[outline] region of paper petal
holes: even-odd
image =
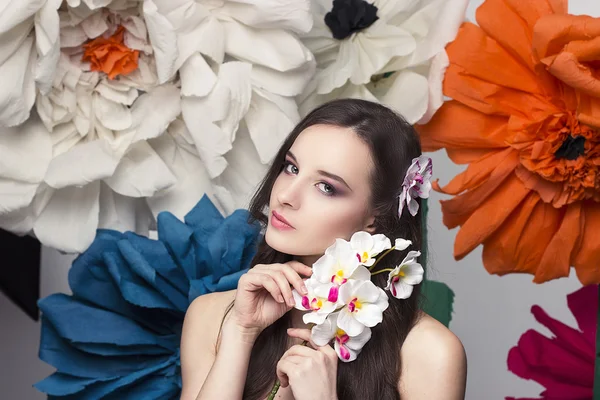
[[[143,11],[150,40],[153,46],[159,80],[160,84],[164,83],[173,77],[176,71],[175,64],[178,56],[177,37],[173,27],[166,17],[160,14],[156,5],[152,0],[145,0],[143,4]]]
[[[282,29],[289,30],[299,33],[303,33],[307,32],[311,29],[313,22],[310,6],[310,1],[306,0],[262,0],[260,1],[248,0],[224,2],[222,9],[224,13],[246,25],[256,28],[269,29]]]
[[[71,253],[81,253],[91,244],[94,238],[99,218],[99,194],[100,182],[94,182],[83,187],[77,187],[71,186],[55,191],[50,200],[34,224],[34,233],[39,240],[47,246]]]
[[[123,157],[113,174],[104,180],[114,191],[124,196],[137,197],[150,197],[159,191],[167,188],[176,183],[177,179],[147,142],[141,141],[133,145]]]
[[[29,118],[31,108],[35,101],[35,83],[34,78],[35,52],[34,41],[32,37],[28,37],[21,45],[15,53],[0,66],[0,86],[2,89],[0,92],[0,126],[14,126],[22,123]]]

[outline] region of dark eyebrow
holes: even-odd
[[[347,187],[351,192],[352,190],[349,185],[348,185],[344,179],[336,175],[322,170],[317,171],[319,174],[334,180],[342,184]],[[287,154],[291,159],[297,163],[297,160],[294,154],[290,151],[288,151]]]

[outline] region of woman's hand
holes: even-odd
[[[337,371],[338,357],[334,349],[330,346],[317,346],[311,340],[311,331],[307,329],[288,329],[288,335],[307,341],[310,347],[299,345],[292,346],[282,357],[277,365],[277,376],[281,383],[281,387],[290,386],[295,400],[337,400]]]
[[[307,293],[302,276],[308,277],[313,273],[311,268],[297,261],[292,261],[284,264],[256,265],[239,279],[233,310],[233,316],[236,324],[241,328],[258,336],[260,332],[281,317],[295,305],[292,293],[292,287],[303,295]]]

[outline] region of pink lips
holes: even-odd
[[[271,225],[275,228],[279,230],[291,230],[295,229],[285,218],[275,211],[273,211],[272,214],[270,221]]]

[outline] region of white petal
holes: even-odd
[[[406,274],[402,277],[402,281],[406,283],[411,285],[415,285],[421,283],[423,279],[424,271],[423,267],[420,264],[417,263],[413,264],[409,264],[402,267],[402,271]]]
[[[23,0],[21,1],[4,1],[2,4],[2,8],[0,14],[0,34],[3,34],[25,21],[29,19],[45,4],[47,0]]]
[[[33,73],[35,61],[35,50],[33,38],[29,36],[14,53],[0,67],[0,86],[2,89],[0,92],[0,126],[13,126],[21,124],[29,117],[31,108],[35,100],[35,85]]]
[[[233,206],[231,208],[246,208],[250,201],[252,196],[257,189],[258,185],[265,176],[268,169],[268,165],[262,163],[260,159],[246,127],[243,123],[237,131],[232,150],[228,152],[225,156],[228,165],[221,175],[214,179],[214,183],[221,186],[227,190],[230,195]]]
[[[184,96],[205,96],[211,91],[217,81],[217,77],[200,53],[194,53],[182,66],[180,69],[181,89],[181,94]]]
[[[105,140],[95,140],[95,141],[79,144],[68,151],[55,157],[50,163],[45,179],[45,182],[50,186],[58,189],[73,185],[80,186],[111,176],[114,172],[122,155],[118,150],[116,152]]]
[[[380,307],[374,304],[363,304],[361,309],[355,313],[355,317],[357,321],[364,325],[368,327],[372,327],[378,324],[382,321],[383,317],[383,312]]]
[[[231,141],[235,140],[240,121],[248,112],[250,107],[252,96],[251,75],[252,67],[250,64],[241,62],[228,62],[220,66],[219,73],[219,79],[229,90],[229,97],[227,111],[226,115],[220,119],[222,123],[220,125],[225,134],[229,137]]]
[[[101,94],[105,98],[110,101],[121,104],[126,105],[132,105],[134,101],[138,98],[138,91],[134,88],[127,85],[122,84],[116,81],[103,80],[96,86],[95,91]]]
[[[178,57],[177,37],[173,27],[166,17],[160,14],[156,5],[152,0],[145,0],[143,4],[143,12],[149,36],[154,52],[159,80],[160,84],[164,83],[173,77],[176,71],[175,67],[175,63]]]
[[[394,286],[396,292],[397,293],[393,296],[399,299],[405,299],[409,298],[412,293],[413,289],[413,286],[405,283],[400,280],[395,283],[391,284]],[[393,295],[394,292],[391,289],[390,291]]]
[[[354,361],[357,357],[360,351],[356,351],[347,347],[346,345],[347,343],[343,345],[340,345],[339,342],[335,341],[334,344],[334,348],[341,362],[349,362]],[[346,360],[346,356],[348,357]]]
[[[255,64],[267,66],[278,71],[284,71],[293,70],[302,66],[306,63],[311,62],[313,57],[309,50],[291,33],[277,29],[259,30],[231,21],[221,21],[225,31],[225,52],[242,61],[246,61]]]
[[[337,330],[337,313],[330,315],[322,324],[314,326],[311,330],[311,337],[314,343],[320,346],[324,346],[330,343],[333,339]]]
[[[352,314],[345,308],[339,313],[337,323],[338,327],[348,334],[350,336],[356,336],[362,333],[366,326],[356,320]]]
[[[94,94],[94,109],[97,120],[106,128],[112,130],[124,130],[130,128],[132,125],[132,119],[131,110],[125,105],[109,100],[98,94]]]
[[[361,281],[360,284],[356,285],[355,289],[353,292],[354,297],[358,297],[359,300],[364,303],[375,303],[379,297],[380,293],[379,292],[379,288],[372,282],[370,280],[366,281]]]
[[[391,248],[391,242],[389,238],[382,234],[377,234],[372,236],[374,241],[373,247],[370,253],[372,257],[379,255],[382,252]]]
[[[309,32],[313,24],[313,20],[310,8],[310,1],[306,0],[263,0],[259,1],[251,0],[238,0],[225,3],[221,8],[222,12],[243,23],[254,28],[273,29],[281,29],[290,30],[299,33]]]
[[[122,158],[118,166],[112,175],[104,180],[115,192],[125,196],[136,197],[148,197],[175,184],[177,180],[164,163],[146,141],[140,141],[133,145]]]
[[[429,98],[429,85],[426,77],[410,70],[403,70],[387,78],[382,78],[387,82],[388,86],[387,91],[379,97],[382,103],[400,113],[411,124],[413,124],[422,118],[427,111]]]
[[[363,348],[365,344],[369,341],[372,335],[372,330],[368,327],[366,327],[361,334],[351,337],[346,344],[347,347],[353,350],[357,351]]]
[[[186,131],[184,123],[177,119],[169,128],[170,133],[165,134],[155,139],[150,140],[149,143],[177,178],[177,183],[171,187],[162,191],[147,199],[149,205],[155,218],[163,210],[168,210],[182,220],[204,194],[208,195],[215,204],[219,205],[215,198],[209,176],[204,164],[192,148],[188,150],[184,147],[180,132]],[[177,136],[177,140],[172,135]]]
[[[60,34],[59,21],[57,10],[63,0],[49,0],[39,12],[35,15],[35,24],[36,46],[39,56],[36,68],[35,80],[41,93],[46,94],[50,91],[54,74],[56,70],[60,54],[59,39]]]
[[[209,116],[204,115],[203,110],[195,107],[193,98],[187,97],[182,99],[182,114],[187,127],[194,140],[198,152],[205,164],[212,179],[221,174],[227,166],[227,162],[222,156],[230,150],[232,145],[228,138],[220,128],[209,120]]]
[[[364,231],[360,231],[353,234],[350,240],[351,245],[356,252],[362,256],[362,253],[365,252],[369,253],[373,247],[374,241],[372,235]]]
[[[325,320],[328,314],[324,314],[316,312],[308,312],[310,313],[305,313],[303,316],[303,322],[306,324],[315,324],[317,325],[322,324]]]
[[[445,50],[443,50],[432,58],[428,75],[429,92],[428,95],[428,107],[426,112],[417,123],[420,124],[426,124],[432,117],[435,113],[442,105],[444,101],[443,89],[442,86],[445,73],[446,70],[449,65],[449,59]]]
[[[132,119],[132,126],[136,131],[135,141],[144,140],[159,136],[165,132],[170,123],[174,121],[181,112],[181,108],[180,91],[175,85],[166,84],[156,87],[149,92],[143,95],[136,101],[131,109]],[[160,110],[160,112],[155,111]]]
[[[55,191],[50,200],[35,222],[34,227],[34,232],[36,236],[44,245],[55,248],[61,251],[71,253],[80,253],[86,250],[94,239],[99,219],[99,194],[100,182],[94,182],[83,187],[76,187],[72,186]]]
[[[190,25],[189,31],[186,31],[178,36],[179,56],[176,66],[184,62],[192,53],[199,52],[208,57],[216,64],[220,64],[224,62],[225,48],[224,28],[221,23],[207,12],[205,20],[192,27]]]
[[[35,221],[41,212],[46,206],[52,196],[54,190],[43,183],[38,186],[34,197],[30,204],[25,207],[6,213],[0,212],[0,228],[1,228],[19,235],[29,234],[33,227]],[[0,183],[0,190],[3,190],[2,185]],[[13,192],[17,195],[19,193]]]
[[[297,68],[281,72],[268,67],[256,64],[252,65],[252,81],[254,85],[258,87],[282,96],[295,96],[301,94],[303,90],[314,75],[316,70],[316,64],[313,58]]]
[[[339,298],[344,304],[348,304],[355,296],[356,298],[356,293],[358,289],[365,281],[361,281],[350,279],[345,284],[340,287]],[[313,275],[314,276],[314,271]]]
[[[261,160],[265,164],[270,163],[284,140],[295,125],[296,121],[295,115],[293,120],[284,113],[278,105],[255,91],[251,101],[251,105],[245,117],[246,124]],[[294,100],[290,98],[280,98],[282,104],[288,102],[295,105]]]
[[[122,232],[131,231],[144,236],[148,236],[150,225],[156,223],[144,199],[139,199],[123,196],[113,191],[105,184],[101,182],[100,197],[99,216],[98,229],[114,229]]]
[[[397,238],[395,241],[395,246],[394,244],[395,249],[400,251],[404,250],[409,247],[412,243],[410,240],[403,239],[401,238]]]
[[[110,4],[113,0],[80,0],[87,5],[89,9],[94,10],[100,8],[105,7]]]
[[[43,180],[52,156],[52,145],[49,134],[37,116],[33,116],[23,124],[17,127],[0,129],[0,175],[1,179],[0,184],[0,215],[27,206],[32,200],[38,186]]]
[[[369,281],[371,277],[371,273],[366,267],[362,266],[358,266],[352,274],[351,277],[352,279],[360,281]]]
[[[321,257],[313,264],[312,269],[313,273],[312,276],[320,282],[323,283],[330,283],[331,278],[332,274],[332,269],[335,265],[335,258],[329,254],[325,254]]]

